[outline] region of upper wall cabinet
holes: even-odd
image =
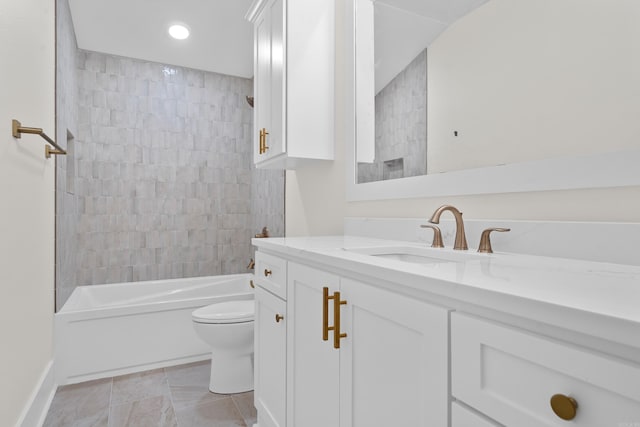
[[[254,24],[254,122],[253,127],[254,161],[258,168],[281,169],[294,169],[309,160],[332,160],[334,155],[334,79],[335,57],[335,0],[255,0],[245,17]]]

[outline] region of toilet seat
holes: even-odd
[[[217,324],[246,323],[254,320],[255,305],[254,300],[242,300],[238,301],[230,301],[212,304],[195,310],[192,314],[193,321],[198,323]]]

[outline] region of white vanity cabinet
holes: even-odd
[[[255,359],[254,400],[259,416],[258,422],[261,427],[285,427],[286,363],[286,327],[287,323],[286,302],[258,286],[255,291],[255,338],[254,352]]]
[[[499,423],[511,427],[550,427],[572,425],[583,427],[634,426],[640,424],[640,366],[583,348],[570,345],[515,328],[465,314],[453,313],[451,317],[451,364],[453,397]],[[575,417],[570,420],[561,419],[551,408],[550,398],[558,394],[559,404],[568,405],[569,413],[575,404]],[[464,427],[465,423],[458,426],[454,421],[454,427]]]
[[[254,124],[252,129],[254,145],[254,161],[257,167],[275,169],[294,169],[309,160],[332,160],[334,155],[334,91],[335,37],[335,0],[255,0],[245,17],[254,24]]]
[[[286,427],[286,332],[288,320],[286,301],[286,261],[281,259],[258,252],[256,256],[255,278],[257,285],[255,292],[254,368],[254,403],[258,413],[258,426],[263,427]]]
[[[448,426],[448,313],[447,309],[302,265],[289,262],[288,267],[288,291],[287,310],[289,314],[288,345],[288,425],[311,427],[384,427],[394,425],[429,426]],[[323,315],[325,286],[329,298],[336,297],[327,303],[327,317]],[[335,328],[338,323],[341,329],[323,333],[327,326]],[[335,333],[346,334],[335,341]]]

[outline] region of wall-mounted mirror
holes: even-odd
[[[633,185],[640,183],[640,178],[624,165],[635,166],[640,148],[640,32],[640,3],[633,0],[590,1],[578,0],[436,0],[427,2],[415,0],[354,0],[354,136],[354,151],[348,181],[350,200]]]

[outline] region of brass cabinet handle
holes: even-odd
[[[266,152],[269,148],[266,144],[266,135],[270,135],[269,134],[266,130],[266,128],[261,128],[259,136],[260,136],[259,143],[259,154],[262,154]]]
[[[265,269],[264,272],[264,276],[267,277],[271,275],[272,275],[272,271],[268,269]]]
[[[334,324],[333,328],[334,338],[334,348],[339,350],[340,346],[340,339],[347,337],[346,333],[340,333],[341,323],[341,311],[340,309],[341,305],[346,305],[348,301],[342,301],[340,298],[340,291],[334,293],[333,297],[334,303]]]
[[[334,332],[334,348],[339,349],[340,347],[340,339],[347,337],[347,333],[340,333],[341,317],[340,306],[347,304],[347,301],[342,301],[340,298],[340,292],[334,292],[332,296],[329,296],[329,292],[328,287],[323,287],[323,340],[328,341],[329,330]],[[329,300],[333,300],[334,306],[334,318],[333,316],[334,326],[328,326],[328,308]]]
[[[328,337],[329,331],[334,329],[334,327],[328,325],[328,309],[329,299],[333,299],[333,296],[329,296],[329,292],[328,287],[323,287],[323,318],[322,323],[323,321],[322,334],[323,334],[322,338],[324,341],[328,341]]]
[[[564,420],[571,420],[575,418],[577,411],[578,405],[577,401],[573,398],[562,394],[556,394],[551,397],[550,402],[551,407],[554,413],[560,418]]]
[[[250,280],[249,283],[250,286],[253,290],[255,287],[253,280]]]
[[[278,323],[285,318],[284,317],[284,316],[280,314],[276,314],[275,316],[275,320],[277,324]]]
[[[267,132],[266,128],[263,128],[263,136],[264,134],[263,141],[263,153],[265,153],[269,148],[266,144],[266,136],[269,135],[269,132]]]

